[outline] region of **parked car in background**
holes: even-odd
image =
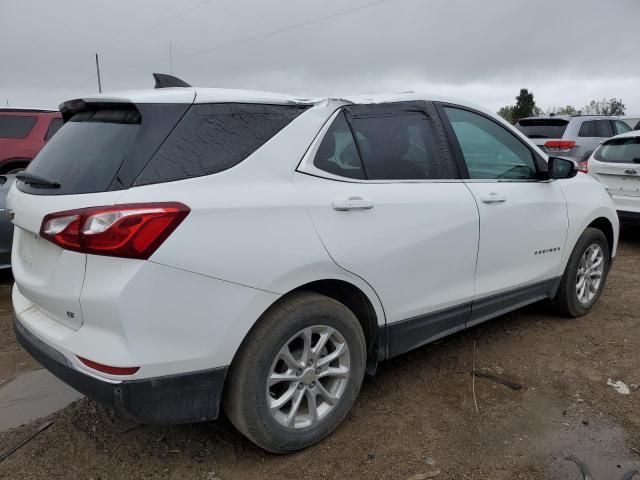
[[[63,121],[59,111],[50,110],[19,108],[0,108],[0,174],[9,173],[16,173],[24,169],[62,125]]]
[[[257,445],[280,454],[310,446],[330,434],[344,420],[355,401],[365,374],[382,361],[528,304],[550,297],[562,314],[576,318],[589,312],[600,297],[617,244],[619,226],[612,200],[601,184],[587,175],[578,175],[575,161],[547,157],[521,133],[495,115],[466,103],[410,93],[383,96],[305,100],[274,93],[185,87],[98,95],[62,104],[65,125],[14,184],[9,198],[16,228],[13,257],[15,328],[19,342],[45,367],[78,390],[144,423],[172,424],[216,419],[221,406],[234,426]]]
[[[13,235],[13,225],[11,220],[11,216],[6,204],[6,198],[11,186],[15,180],[15,175],[6,174],[4,175],[0,175],[0,269],[10,268],[11,264],[11,255]]]
[[[569,158],[579,163],[587,160],[600,144],[606,139],[618,134],[627,132],[632,129],[624,122],[613,116],[587,115],[566,116],[560,115],[556,116],[548,116],[530,117],[519,120],[514,126],[523,133],[534,143],[548,154]]]
[[[640,117],[636,116],[624,116],[619,118],[623,121],[633,130],[640,130]]]
[[[586,166],[588,173],[604,184],[613,199],[621,221],[629,223],[640,223],[640,131],[634,131],[613,137],[607,140],[593,153]]]

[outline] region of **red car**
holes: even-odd
[[[0,174],[15,173],[26,168],[30,161],[36,156],[46,143],[63,124],[60,112],[53,110],[14,108],[0,108]]]

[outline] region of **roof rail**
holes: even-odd
[[[191,87],[191,85],[176,77],[171,75],[158,73],[152,73],[155,80],[155,89],[175,87]]]
[[[572,114],[571,117],[591,116],[598,117],[596,116],[611,117],[618,117],[619,115],[600,114],[595,114],[581,113],[579,114]]]

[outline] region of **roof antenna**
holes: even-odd
[[[171,75],[158,73],[152,73],[155,80],[155,89],[175,87],[191,87],[191,85],[176,77]]]

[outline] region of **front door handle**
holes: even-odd
[[[338,201],[334,201],[332,204],[333,209],[337,211],[364,210],[373,208],[374,205],[372,201],[365,200],[360,197],[350,197],[346,200]]]
[[[484,195],[480,197],[482,202],[486,204],[491,204],[502,203],[506,201],[506,195],[495,192],[491,192],[490,194]]]

